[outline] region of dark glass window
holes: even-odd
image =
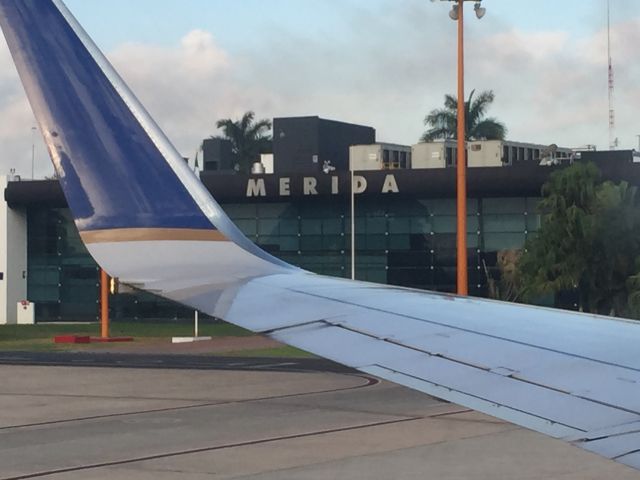
[[[509,165],[512,163],[511,160],[509,153],[510,155],[510,150],[508,146],[503,146],[502,151],[502,162]]]
[[[455,291],[456,223],[456,201],[451,198],[410,198],[394,196],[364,195],[358,198],[356,208],[356,275],[357,279],[442,291]],[[349,204],[342,198],[325,197],[299,200],[295,203],[275,203],[259,202],[224,204],[223,208],[250,238],[270,252],[288,262],[317,273],[339,276],[350,276],[350,235]],[[28,298],[36,303],[37,321],[66,320],[95,320],[98,315],[99,270],[80,240],[68,210],[36,207],[28,209]],[[467,237],[470,269],[470,289],[478,295],[486,294],[485,264],[491,275],[498,274],[497,257],[505,250],[522,248],[526,237],[539,229],[540,218],[536,211],[538,198],[473,198],[468,201]],[[159,319],[192,318],[193,313],[190,309],[142,292],[116,294],[112,301],[112,319]],[[454,148],[446,147],[453,159]]]
[[[445,165],[446,167],[450,167],[455,166],[456,162],[455,155],[455,151],[456,150],[451,147],[446,147],[445,152]]]

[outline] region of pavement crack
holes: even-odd
[[[421,420],[424,417],[413,417],[415,418],[397,419],[356,425],[294,434],[277,436],[241,442],[210,446],[143,456],[97,463],[56,469],[2,478],[0,480],[23,480],[61,474],[135,463],[212,451],[242,447],[310,437],[348,431],[358,430],[375,427]]]
[[[336,388],[305,392],[259,397],[240,400],[236,399],[213,402],[196,403],[187,405],[149,409],[135,411],[79,417],[41,422],[36,422],[25,424],[4,426],[0,427],[0,431],[13,430],[23,428],[36,427],[74,422],[88,421],[102,419],[128,416],[170,412],[191,409],[257,402],[306,396],[355,390],[372,386],[377,385],[380,381],[370,376],[359,374],[337,374],[360,378],[366,381],[361,384]]]

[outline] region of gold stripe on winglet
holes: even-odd
[[[227,239],[219,230],[197,229],[165,228],[122,228],[120,229],[112,229],[81,231],[80,235],[84,243],[88,244],[95,243],[125,242],[144,241],[166,241],[170,240],[187,241],[226,241]]]

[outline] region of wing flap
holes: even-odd
[[[637,322],[595,315],[524,305],[430,292],[426,299],[423,291],[358,282],[350,286],[350,281],[341,279],[305,280],[294,276],[279,280],[279,285],[292,290],[340,302],[346,305],[366,305],[370,310],[389,311],[388,296],[394,296],[393,313],[442,326],[446,326],[524,345],[543,346],[548,350],[632,369],[639,371],[637,357],[637,342],[639,329]],[[480,304],[487,307],[479,308]]]
[[[608,458],[615,459],[622,456],[629,455],[631,450],[635,450],[635,447],[631,447],[629,445],[636,446],[640,445],[640,432],[636,431],[636,432],[627,433],[622,435],[615,435],[595,440],[581,443],[581,447],[585,449],[599,454]]]
[[[576,314],[535,309],[538,314],[550,313],[559,321],[542,336],[535,335],[527,342],[528,318],[519,316],[521,306],[389,287],[305,274],[263,276],[239,288],[234,306],[226,312],[228,320],[263,332],[280,341],[389,380],[570,442],[578,446],[610,457],[615,454],[635,462],[632,452],[640,445],[635,435],[627,435],[639,424],[637,369],[632,367],[633,359],[618,351],[610,358],[603,354],[602,344],[614,345],[624,333],[629,344],[639,341],[640,331],[627,322],[607,321],[608,338],[594,337],[591,344],[579,348],[583,354],[592,354],[594,358],[576,355],[573,343],[568,342],[566,351],[557,351],[555,336],[582,338],[586,328],[580,323],[560,321],[565,314],[574,319]],[[510,319],[498,336],[491,313],[497,304]],[[595,441],[626,433],[625,438],[611,442],[625,447],[610,452]],[[447,311],[432,308],[434,303],[447,302]],[[373,308],[366,303],[372,295],[376,298]],[[264,308],[254,302],[261,297]],[[403,315],[410,308],[412,316]],[[448,321],[454,315],[456,322]],[[467,322],[471,311],[474,316]]]
[[[546,434],[555,438],[563,438],[580,432],[580,430],[523,412],[515,410],[507,406],[500,406],[481,398],[454,390],[450,388],[380,366],[372,366],[361,369],[363,372],[371,374],[383,379],[429,394],[456,404],[464,406],[521,426]]]
[[[335,318],[330,320],[349,329],[390,341],[464,364],[503,375],[525,382],[568,393],[572,395],[633,412],[640,412],[640,398],[637,394],[640,381],[640,373],[631,369],[615,366],[546,349],[542,347],[527,345],[485,335],[406,318],[396,321],[389,321],[389,313],[368,312]],[[599,388],[593,388],[595,383]]]
[[[550,422],[583,432],[640,420],[640,416],[617,408],[574,396],[568,393],[542,385],[538,385],[501,374],[473,364],[459,362],[454,359],[409,347],[403,344],[352,331],[342,326],[335,326],[322,320],[307,325],[283,329],[270,334],[276,339],[358,369],[376,366],[452,390],[483,401],[492,407],[484,412],[495,415],[499,408],[506,407]]]
[[[640,451],[635,451],[628,454],[615,458],[615,461],[636,469],[640,469]]]

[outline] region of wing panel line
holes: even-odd
[[[473,409],[549,435],[558,439],[586,432],[583,429],[559,422],[508,406],[497,403],[472,394],[467,393],[432,382],[410,374],[403,373],[381,365],[374,364],[369,367],[364,367],[359,370],[423,392]],[[517,418],[504,412],[508,411],[517,414]],[[529,420],[524,422],[523,416]],[[397,378],[402,376],[405,380]]]
[[[303,324],[293,325],[273,330],[278,331],[320,323],[324,323],[330,326],[371,338],[378,341],[382,341],[396,346],[438,358],[494,375],[504,377],[506,376],[495,372],[490,368],[485,367],[458,359],[457,358],[439,353],[435,353],[386,338],[379,337],[373,334],[349,327],[342,323],[333,323],[328,320],[316,320],[318,321],[307,322]],[[636,415],[640,415],[639,411],[634,410],[576,394],[559,388],[537,382],[531,381],[516,375],[507,375],[506,377],[511,379],[516,382],[521,382],[530,385],[570,396],[575,398]]]
[[[288,287],[283,287],[289,291],[343,304],[357,307],[389,315],[392,315],[431,324],[485,337],[538,349],[574,358],[590,361],[601,364],[636,372],[640,372],[640,368],[635,368],[615,363],[571,353],[543,346],[512,339],[479,331],[445,323],[435,321],[401,313],[396,313],[376,307],[366,306],[358,303],[329,297],[315,293]],[[424,292],[427,296],[430,292]]]

